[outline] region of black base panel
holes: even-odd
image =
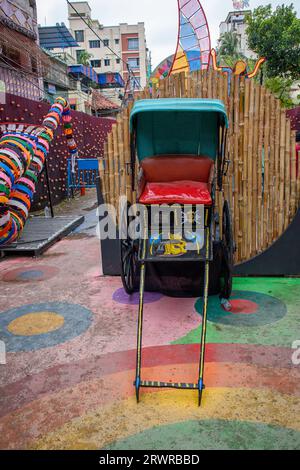
[[[6,247],[0,248],[0,251],[6,255],[15,256],[26,256],[30,257],[35,256],[39,256],[47,250],[54,244],[68,235],[84,222],[84,216],[79,217],[70,216],[66,217],[56,217],[52,218],[40,217],[32,217],[27,222],[24,230],[19,240],[15,243]]]
[[[147,263],[146,290],[151,292],[153,291],[160,292],[165,295],[175,297],[199,297],[203,295],[204,289],[204,262],[187,262],[173,261],[172,263],[168,262],[152,263]],[[221,290],[222,249],[219,243],[214,243],[213,250],[213,260],[210,264],[209,289],[209,295],[218,295]]]
[[[174,297],[198,297],[203,295],[204,283],[204,261],[184,261],[186,262],[174,261],[171,262],[165,261],[157,263],[147,263],[145,290],[149,292],[161,292],[162,294]],[[119,240],[107,240],[101,242],[103,274],[107,276],[121,276]],[[218,295],[221,290],[222,249],[219,243],[214,243],[213,250],[213,260],[210,265],[209,295]],[[137,279],[136,289],[138,292],[139,279]]]
[[[294,219],[288,228],[276,242],[264,252],[245,263],[235,266],[234,271],[234,275],[245,276],[300,276],[300,209],[299,209]]]

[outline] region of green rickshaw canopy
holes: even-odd
[[[205,99],[174,98],[170,99],[158,99],[140,100],[135,103],[130,116],[130,131],[136,130],[137,148],[137,153],[140,161],[147,157],[164,154],[182,154],[205,155],[215,159],[218,151],[219,133],[220,125],[228,128],[228,119],[225,106],[223,102],[219,100]]]

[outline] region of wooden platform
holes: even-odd
[[[84,217],[68,216],[63,217],[56,217],[52,218],[40,217],[32,217],[27,222],[21,238],[15,243],[5,248],[0,248],[0,252],[6,255],[27,256],[38,256],[50,248],[54,244],[69,234],[84,222]]]

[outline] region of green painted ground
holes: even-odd
[[[154,449],[161,450],[230,450],[295,450],[300,448],[300,432],[289,429],[272,426],[258,423],[242,422],[236,422],[216,420],[211,420],[207,421],[189,421],[171,425],[156,427],[115,443],[106,450],[150,450]]]
[[[211,310],[209,310],[209,318],[212,314],[213,321],[208,322],[207,342],[214,343],[260,344],[261,345],[291,347],[293,342],[300,338],[300,279],[288,278],[236,278],[234,281],[234,291],[247,291],[252,292],[251,296],[256,295],[253,293],[259,293],[270,297],[270,305],[263,311],[264,305],[260,306],[260,314],[265,318],[268,314],[269,307],[277,308],[273,301],[274,297],[279,300],[278,305],[284,305],[287,313],[279,318],[269,309],[270,322],[262,325],[257,321],[253,321],[253,327],[249,321],[247,325],[241,325],[239,319],[240,315],[236,316],[229,314],[233,317],[229,325],[224,324],[222,311],[220,309],[220,322],[216,320],[215,301],[211,301]],[[200,336],[200,326],[182,338],[178,339],[174,344],[185,344],[198,343]],[[259,303],[261,297],[257,295]]]

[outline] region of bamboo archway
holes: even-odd
[[[298,208],[300,199],[300,174],[296,172],[295,132],[291,131],[291,124],[278,99],[262,86],[243,77],[233,77],[228,97],[228,77],[215,71],[196,71],[190,74],[180,73],[160,81],[158,90],[151,91],[146,89],[138,95],[136,99],[147,98],[167,98],[176,97],[220,99],[226,103],[230,124],[229,135],[226,152],[231,163],[228,174],[224,179],[224,192],[216,194],[220,215],[224,197],[230,201],[234,226],[234,234],[237,245],[236,263],[248,260],[262,252],[278,239],[287,228],[294,217]],[[100,172],[106,202],[117,206],[120,196],[126,196],[129,201],[136,201],[131,189],[129,169],[130,159],[129,136],[129,117],[131,105],[120,113],[105,146],[104,160],[100,162]]]

